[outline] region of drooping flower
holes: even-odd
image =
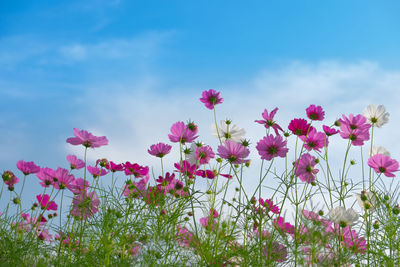
[[[392,173],[399,171],[399,164],[396,160],[392,159],[388,156],[381,154],[376,154],[368,159],[368,166],[372,168],[379,174],[383,173],[386,177],[394,177],[396,176]]]
[[[76,170],[83,168],[85,165],[84,161],[83,161],[79,159],[74,155],[69,155],[68,154],[67,159],[70,164],[70,168],[73,169],[78,169]]]
[[[68,170],[63,168],[60,168],[60,167],[56,170],[51,170],[50,168],[53,178],[53,182],[54,188],[58,189],[62,189],[69,188],[71,184],[75,179],[73,175],[70,175]]]
[[[341,137],[345,139],[350,139],[353,145],[357,146],[361,146],[365,143],[363,142],[369,140],[370,137],[369,132],[371,125],[366,123],[366,119],[363,115],[359,114],[360,115],[355,116],[351,113],[348,118],[344,115],[341,117],[344,119],[339,119],[340,124],[341,122],[340,128],[341,132],[340,133]]]
[[[381,146],[377,146],[373,145],[372,148],[372,150],[370,152],[370,156],[373,156],[377,154],[381,154],[389,157],[391,156],[390,152],[388,152],[385,148]]]
[[[83,191],[87,191],[90,185],[89,181],[85,180],[82,178],[76,178],[70,185],[69,190],[76,195],[81,193]]]
[[[312,126],[304,119],[294,118],[296,119],[291,120],[291,121],[289,124],[288,129],[295,135],[299,136],[306,135],[312,128]]]
[[[277,106],[276,108],[271,111],[271,113],[268,113],[268,111],[266,108],[262,114],[262,118],[263,116],[264,120],[255,120],[256,123],[263,124],[267,130],[270,126],[271,127],[274,129],[276,135],[279,135],[278,129],[279,130],[283,132],[283,129],[274,121],[274,117],[276,113],[278,110]]]
[[[217,130],[216,126],[214,124],[212,125],[213,131],[213,136],[220,138],[222,142],[226,141],[227,140],[232,140],[236,142],[240,142],[243,137],[246,133],[244,129],[237,126],[238,125],[231,124],[231,120],[221,120],[220,125]]]
[[[198,136],[196,136],[197,131],[194,131],[190,129],[189,128],[184,122],[180,121],[173,124],[170,129],[171,133],[172,134],[168,134],[168,136],[171,142],[180,143],[185,144],[186,142],[190,143],[194,141]]]
[[[245,147],[240,143],[238,143],[232,140],[228,140],[222,145],[218,146],[218,155],[222,158],[227,159],[230,163],[235,164],[247,163],[249,160],[244,159],[249,155],[250,152],[249,149]]]
[[[368,123],[372,125],[375,125],[380,128],[381,127],[388,122],[390,113],[388,113],[383,105],[379,105],[378,107],[374,104],[370,104],[365,108],[363,112],[363,116],[366,118]]]
[[[376,207],[377,203],[377,199],[374,193],[372,192],[368,192],[362,191],[361,194],[356,194],[357,203],[361,206],[360,207],[366,210],[373,211]]]
[[[40,171],[40,167],[34,164],[34,162],[26,162],[23,160],[21,160],[17,162],[17,168],[21,171],[26,175],[33,174],[31,173],[36,173]]]
[[[270,160],[273,158],[278,157],[282,157],[282,158],[286,157],[287,151],[288,153],[288,148],[286,147],[287,141],[284,141],[282,137],[280,135],[276,135],[275,137],[271,134],[266,136],[257,143],[256,148],[259,154],[263,160]]]
[[[324,125],[322,126],[323,128],[323,130],[327,136],[331,136],[336,134],[339,133],[339,130],[337,130],[328,126]]]
[[[42,194],[44,195],[37,195],[36,197],[38,201],[38,204],[44,209],[48,210],[52,210],[56,211],[57,209],[57,204],[53,201],[48,201],[50,200],[50,196],[46,194]]]
[[[312,104],[306,110],[307,117],[312,120],[322,121],[324,119],[325,113],[322,108],[321,106],[316,106]]]
[[[129,162],[125,162],[127,163],[123,164],[126,176],[127,175],[133,175],[136,177],[143,177],[147,175],[149,171],[149,167],[147,166],[140,166],[139,164],[135,163],[133,164]]]
[[[314,127],[313,129],[309,130],[311,131],[306,136],[304,135],[299,137],[303,142],[304,140],[304,146],[308,151],[315,150],[321,152],[321,148],[322,148],[328,144],[328,141],[325,134],[321,132],[317,132]]]
[[[106,136],[102,136],[98,137],[93,135],[93,134],[88,132],[84,130],[80,130],[76,128],[73,129],[73,130],[75,137],[67,138],[66,142],[71,144],[74,145],[82,145],[88,148],[88,147],[95,148],[100,147],[106,145],[108,145],[108,140]]]
[[[304,182],[311,183],[315,181],[315,176],[319,171],[320,170],[314,168],[316,164],[316,158],[310,154],[306,153],[307,154],[303,154],[300,158],[295,161],[294,166],[296,174],[296,176],[300,178],[300,180]]]
[[[155,144],[151,145],[150,149],[148,149],[148,153],[154,156],[161,158],[170,153],[172,146],[168,145],[169,144],[161,143],[162,142]]]
[[[100,199],[99,201],[96,191],[91,192],[83,191],[78,195],[75,195],[72,201],[72,205],[71,215],[78,217],[85,220],[91,217],[96,213],[98,212],[98,208],[100,203]]]
[[[350,208],[346,210],[343,206],[339,206],[330,210],[329,215],[332,221],[337,224],[343,227],[356,224],[359,218],[359,215],[351,208]]]
[[[206,90],[202,92],[202,98],[200,98],[200,101],[204,103],[207,108],[211,110],[213,109],[215,105],[220,104],[223,102],[223,98],[220,97],[220,92],[218,92],[212,89],[209,89],[207,92]]]
[[[108,172],[106,169],[90,166],[87,166],[88,171],[92,174],[93,178],[96,178],[100,176],[103,176],[109,173]]]

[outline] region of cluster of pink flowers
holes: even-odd
[[[362,146],[364,143],[364,141],[368,141],[370,137],[369,132],[371,125],[367,123],[366,118],[360,114],[356,116],[350,114],[347,118],[344,114],[339,121],[341,123],[340,128],[340,133],[341,137],[345,139],[349,139],[354,146]]]

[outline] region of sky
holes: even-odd
[[[128,1],[124,0],[50,1],[20,1],[2,0],[0,4],[0,147],[0,171],[13,170],[17,174],[16,164],[17,160],[33,161],[43,167],[67,167],[65,156],[71,153],[82,157],[84,149],[66,144],[65,140],[73,135],[72,128],[86,129],[96,135],[105,135],[109,140],[109,146],[89,151],[89,161],[104,157],[117,162],[129,161],[154,166],[157,173],[159,163],[146,152],[150,145],[159,142],[168,142],[169,129],[174,122],[193,120],[199,124],[201,140],[216,148],[218,143],[211,135],[212,114],[199,100],[202,91],[212,88],[220,92],[225,102],[216,108],[218,119],[232,119],[234,124],[244,127],[253,146],[251,157],[256,160],[255,144],[263,137],[265,130],[254,122],[264,110],[279,107],[277,119],[286,128],[291,118],[305,116],[305,108],[312,104],[321,105],[326,111],[326,124],[331,124],[343,114],[359,114],[369,103],[384,104],[391,115],[389,123],[375,133],[377,143],[388,148],[394,158],[400,159],[400,146],[397,141],[400,92],[400,1],[315,1]],[[170,158],[166,157],[165,163],[172,165],[179,149],[175,146]],[[41,190],[39,185],[31,181],[32,186],[26,191],[34,195]],[[337,159],[344,148],[337,147]]]

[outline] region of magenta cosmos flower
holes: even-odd
[[[26,162],[23,160],[21,160],[17,162],[17,168],[21,171],[26,175],[33,174],[31,173],[36,173],[40,171],[40,167],[34,164],[34,162]]]
[[[307,117],[312,120],[316,120],[321,121],[324,119],[325,113],[322,108],[321,106],[310,105],[306,110]]]
[[[270,160],[273,158],[278,157],[285,157],[288,151],[288,148],[286,148],[287,141],[283,141],[283,138],[279,135],[275,136],[275,138],[272,134],[267,136],[266,136],[258,142],[256,148],[258,152],[261,157],[261,159]]]
[[[76,128],[73,129],[73,130],[75,137],[67,138],[66,142],[71,144],[74,145],[82,145],[86,147],[97,148],[95,147],[100,147],[106,145],[108,145],[108,139],[104,136],[97,137],[90,133],[84,130],[80,130]]]
[[[340,124],[341,122],[340,128],[341,132],[340,133],[341,137],[345,139],[350,139],[353,145],[357,146],[361,146],[365,143],[363,142],[369,140],[370,137],[369,132],[371,125],[366,122],[366,118],[362,115],[360,114],[356,116],[352,114],[350,114],[348,118],[344,115],[343,114],[343,119],[339,119]]]
[[[210,159],[215,157],[215,154],[210,146],[206,145],[207,146],[196,147],[195,154],[194,153],[196,163],[200,164],[200,165],[209,163]]]
[[[96,213],[98,212],[98,208],[100,203],[100,199],[99,201],[96,191],[90,192],[83,191],[78,195],[74,196],[74,197],[72,201],[72,205],[71,215],[84,219],[87,219],[91,217]]]
[[[317,132],[314,127],[313,129],[311,129],[307,136],[302,136],[298,137],[303,141],[304,141],[304,146],[308,151],[315,150],[321,152],[321,150],[319,150],[325,146],[327,146],[328,142],[325,134],[321,132]]]
[[[58,189],[62,189],[69,188],[71,183],[75,180],[74,176],[69,174],[69,172],[67,169],[61,168],[56,169],[58,170],[53,170],[49,169],[49,176],[50,174],[53,178],[53,182],[54,188]]]
[[[256,123],[263,124],[267,129],[270,127],[272,127],[277,135],[279,134],[278,131],[279,130],[283,132],[283,130],[276,122],[275,124],[274,117],[275,115],[278,110],[277,106],[276,108],[271,111],[271,113],[268,113],[268,111],[266,108],[262,114],[262,118],[263,116],[264,120],[255,120]]]
[[[156,143],[158,144],[153,144],[148,151],[148,153],[154,156],[161,158],[170,153],[172,146],[169,145],[164,143]]]
[[[119,171],[123,171],[124,169],[124,168],[123,164],[117,164],[112,161],[110,161],[108,166],[107,164],[106,167],[106,168],[112,172],[115,173],[113,172]]]
[[[305,119],[300,119],[296,118],[290,121],[288,128],[294,135],[300,136],[305,135],[310,131],[312,127]]]
[[[240,143],[238,143],[232,140],[226,140],[224,144],[225,145],[220,145],[217,150],[220,157],[228,160],[230,163],[235,164],[239,164],[248,162],[250,160],[245,160],[245,159],[249,154],[250,153],[249,149],[245,147]]]
[[[76,170],[83,168],[85,165],[84,161],[83,161],[79,159],[74,155],[69,155],[66,157],[68,161],[70,164],[71,171],[73,169],[78,169]]]
[[[126,176],[127,175],[133,175],[136,177],[143,177],[147,175],[149,171],[149,167],[147,166],[143,167],[136,163],[132,164],[129,162],[125,162],[127,163],[123,164]]]
[[[192,165],[189,161],[185,160],[184,161],[176,163],[174,165],[178,172],[179,172],[183,175],[188,177],[189,178],[194,178],[195,173],[198,167],[196,164],[194,164]]]
[[[323,128],[324,133],[325,131],[326,136],[331,136],[336,134],[339,133],[339,130],[337,130],[328,126],[324,125],[322,126]]]
[[[42,208],[43,209],[49,210],[53,210],[56,211],[57,209],[57,204],[53,201],[48,201],[50,200],[50,196],[46,194],[42,194],[44,195],[37,195],[36,197],[39,204]]]
[[[198,136],[196,136],[197,131],[197,127],[196,126],[195,130],[191,130],[184,122],[180,121],[173,124],[170,129],[171,133],[168,136],[171,142],[178,142],[184,144],[187,142],[190,143],[194,141]]]
[[[8,185],[8,188],[11,192],[12,190],[10,189],[13,189],[15,184],[17,184],[19,182],[19,178],[16,177],[13,172],[9,171],[5,171],[2,176],[3,180],[6,185]]]
[[[100,176],[103,176],[109,173],[108,172],[106,169],[96,167],[88,166],[87,168],[90,173],[92,174],[93,178],[96,178]]]
[[[311,183],[315,181],[315,176],[319,171],[320,170],[314,168],[316,164],[316,158],[307,153],[303,154],[300,158],[295,161],[294,165],[296,174],[300,179],[300,180],[304,182]]]
[[[77,178],[70,184],[69,189],[70,191],[76,195],[79,194],[84,191],[87,191],[90,185],[89,181],[85,180],[82,178]]]
[[[376,154],[368,159],[368,165],[372,168],[379,174],[383,173],[386,177],[394,177],[396,176],[392,173],[398,171],[399,171],[399,164],[396,160],[392,159],[388,156],[381,154]]]
[[[220,104],[223,102],[223,98],[220,97],[220,92],[218,92],[212,89],[207,90],[209,91],[203,91],[202,96],[202,98],[200,98],[200,101],[204,103],[207,108],[211,110],[213,109],[215,105]]]

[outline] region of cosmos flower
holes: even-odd
[[[278,129],[279,130],[283,132],[282,128],[274,121],[274,117],[276,113],[278,110],[277,106],[276,108],[271,111],[271,113],[268,113],[268,111],[266,108],[262,114],[262,116],[264,120],[255,120],[256,123],[263,124],[267,130],[270,126],[271,127],[274,129],[276,135],[279,135]]]
[[[218,127],[218,133],[215,125],[212,125],[213,131],[213,136],[218,137],[220,138],[222,142],[226,141],[227,140],[232,140],[236,142],[240,142],[243,137],[246,133],[244,129],[232,124],[230,120],[221,120],[220,123],[220,127]]]
[[[352,145],[357,146],[362,146],[365,140],[366,141],[370,139],[369,130],[371,125],[366,123],[366,118],[360,114],[356,116],[350,114],[348,118],[344,115],[339,120],[340,124],[341,122],[340,128],[341,132],[340,133],[341,137],[345,139],[351,139]]]
[[[366,118],[368,123],[372,125],[375,125],[380,128],[381,127],[388,122],[390,113],[388,113],[383,105],[379,105],[378,108],[375,104],[371,104],[365,108],[363,112],[363,116]]]
[[[90,166],[87,166],[88,171],[92,174],[93,178],[96,178],[100,176],[103,176],[109,173],[108,172],[106,169]]]
[[[87,191],[90,185],[89,181],[85,180],[82,178],[76,178],[70,185],[69,190],[75,194],[75,195],[79,194],[83,191]]]
[[[337,130],[328,126],[324,125],[323,126],[323,130],[327,136],[331,136],[336,134],[339,133],[339,130]]]
[[[222,145],[218,146],[218,155],[222,158],[227,159],[230,163],[235,164],[239,164],[244,163],[250,161],[244,159],[248,156],[250,152],[248,148],[244,147],[241,143],[238,143],[232,140],[228,140]]]
[[[330,215],[329,216],[333,222],[343,227],[356,224],[359,218],[359,215],[351,208],[347,209],[347,210],[343,207],[342,206],[338,206],[338,207],[331,209],[328,215]]]
[[[368,166],[374,169],[376,173],[380,174],[382,173],[387,177],[394,177],[396,176],[392,173],[399,171],[399,164],[396,160],[392,159],[388,156],[381,154],[376,154],[368,159]]]
[[[40,171],[40,167],[34,164],[34,162],[26,162],[23,160],[21,160],[17,162],[17,168],[21,171],[26,175],[33,174],[31,173],[36,173]]]
[[[88,132],[84,130],[80,130],[76,128],[73,129],[73,130],[75,137],[67,138],[66,142],[71,144],[74,145],[82,145],[88,148],[89,147],[93,148],[100,147],[106,145],[108,145],[108,139],[104,136],[99,137],[95,136],[91,133]]]
[[[148,153],[154,156],[161,158],[170,153],[172,146],[169,145],[164,143],[159,143],[151,145],[150,149],[148,149]]]
[[[112,172],[123,171],[124,169],[124,168],[123,164],[117,164],[112,161],[110,161],[108,166],[107,164],[106,167],[106,168]]]
[[[325,113],[322,108],[321,106],[316,106],[312,104],[306,110],[307,117],[312,120],[322,121],[324,119]]]
[[[286,147],[287,141],[284,141],[282,137],[278,135],[274,137],[271,133],[271,135],[266,136],[257,143],[256,148],[257,149],[259,154],[263,160],[271,160],[271,159],[276,157],[280,157],[284,158],[288,152],[288,148]]]
[[[374,193],[372,192],[368,192],[362,191],[361,194],[356,194],[357,203],[359,204],[361,208],[372,211],[376,208],[377,203],[377,199]]]
[[[296,174],[296,176],[300,178],[300,180],[304,182],[311,183],[315,181],[315,176],[319,171],[320,170],[314,168],[316,164],[316,158],[310,154],[306,153],[307,154],[303,154],[300,158],[295,161],[294,166]]]
[[[57,209],[57,204],[53,201],[48,201],[50,200],[50,196],[46,194],[42,194],[44,195],[37,195],[36,198],[40,206],[44,209],[48,210],[52,210],[56,211]]]
[[[207,146],[196,147],[195,153],[195,157],[196,163],[200,164],[198,165],[208,164],[210,160],[211,159],[215,157],[215,154],[210,146],[206,145]]]
[[[373,145],[372,148],[372,150],[370,152],[370,156],[373,156],[377,154],[380,154],[390,157],[391,155],[385,148],[381,146],[377,146]]]
[[[75,195],[72,201],[72,206],[71,215],[78,217],[85,220],[91,217],[98,212],[98,208],[100,204],[100,200],[99,200],[96,192],[95,191],[91,192],[82,191],[79,195]]]
[[[60,167],[56,170],[51,170],[51,174],[53,177],[53,182],[54,188],[58,189],[62,189],[69,188],[71,183],[75,180],[74,176],[69,174],[69,172],[67,169],[61,168]]]
[[[129,162],[125,162],[127,163],[123,164],[126,176],[127,175],[133,175],[136,177],[143,177],[147,175],[149,171],[149,167],[147,166],[143,167],[136,163],[133,164]]]
[[[83,168],[85,165],[84,161],[83,161],[79,159],[74,155],[69,155],[68,154],[67,159],[70,164],[70,168],[73,169],[78,169],[76,170]]]
[[[223,98],[220,97],[220,92],[218,92],[212,89],[207,90],[209,91],[203,91],[202,96],[202,98],[200,98],[200,101],[204,103],[207,108],[211,110],[213,109],[215,105],[220,104],[223,102]]]
[[[290,121],[288,128],[294,135],[300,136],[305,135],[312,129],[312,126],[304,119],[300,119],[296,118]]]
[[[188,177],[189,178],[194,178],[195,172],[198,167],[196,164],[191,164],[189,161],[185,160],[181,162],[179,162],[174,164],[174,167],[183,175]]]
[[[303,142],[304,140],[304,146],[308,151],[315,150],[321,152],[321,148],[322,148],[328,144],[328,141],[325,134],[321,132],[317,132],[314,128],[309,131],[308,135],[303,135],[299,137]]]
[[[194,141],[198,136],[196,136],[197,131],[196,131],[189,129],[188,125],[181,121],[175,123],[170,127],[171,134],[167,134],[171,142],[179,143],[184,144],[187,142],[190,143]]]

